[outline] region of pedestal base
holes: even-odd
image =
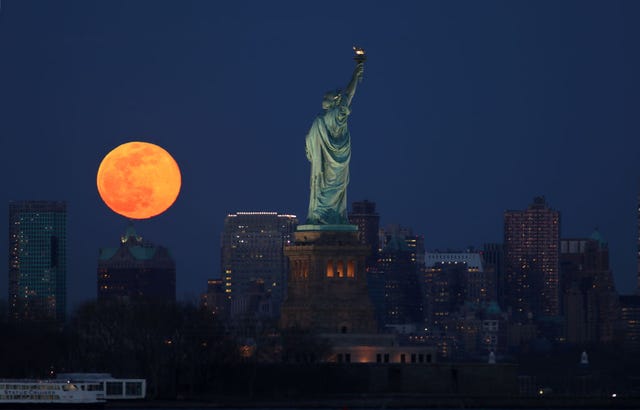
[[[365,267],[365,258],[369,252],[369,247],[360,243],[356,225],[336,225],[342,228],[349,227],[341,230],[330,230],[321,225],[301,225],[308,228],[299,229],[294,233],[295,243],[285,247],[284,253],[289,259],[290,268],[287,297],[281,310],[281,324],[283,328],[296,327],[317,332],[336,333],[375,333],[377,329],[374,317],[374,310],[368,294]]]

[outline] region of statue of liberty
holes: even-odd
[[[355,59],[357,63],[350,81],[344,92],[339,89],[325,93],[322,105],[323,111],[315,118],[306,138],[306,155],[311,164],[310,195],[308,214],[306,223],[310,225],[339,225],[348,224],[347,211],[346,189],[349,182],[349,165],[351,154],[350,134],[347,125],[347,120],[351,111],[350,107],[358,82],[362,79],[364,66],[364,50],[353,47],[356,53]]]

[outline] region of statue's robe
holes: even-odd
[[[347,213],[346,191],[349,180],[349,165],[351,153],[350,136],[347,125],[347,120],[350,110],[344,99],[341,104],[326,110],[316,117],[306,137],[306,156],[311,163],[310,196],[307,224],[348,224]]]

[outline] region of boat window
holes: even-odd
[[[97,384],[92,383],[87,385],[87,390],[90,391],[101,391],[103,390],[102,383],[95,383]]]
[[[73,384],[69,383],[62,386],[62,387],[64,391],[76,391],[78,387]]]
[[[123,386],[122,382],[107,382],[106,385],[106,394],[109,395],[122,395],[123,393]]]
[[[142,394],[142,383],[138,382],[126,382],[125,386],[126,394],[126,395],[135,396],[141,396]]]

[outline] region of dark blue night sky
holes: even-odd
[[[309,168],[304,152],[304,138],[327,90],[346,85],[353,69],[352,44],[362,45],[368,53],[364,79],[355,98],[350,123],[353,148],[349,201],[367,199],[377,202],[383,225],[398,222],[425,236],[427,249],[464,248],[502,240],[504,209],[524,209],[536,195],[545,195],[550,206],[562,212],[562,237],[587,237],[596,226],[609,242],[616,285],[622,294],[634,291],[636,270],[637,196],[640,184],[640,2],[598,1],[396,1],[392,2],[168,1],[52,1],[2,0],[0,14],[0,149],[2,166],[0,210],[7,216],[8,200],[45,199],[68,201],[68,290],[71,307],[95,296],[98,247],[114,246],[128,223],[101,203],[94,180],[101,158],[115,146],[134,139],[157,143],[172,153],[183,171],[183,188],[176,204],[162,216],[136,223],[137,231],[148,240],[170,247],[178,264],[178,297],[196,298],[206,287],[206,278],[218,276],[220,235],[224,218],[228,212],[270,210],[306,216]],[[7,235],[0,235],[0,254],[7,260]],[[0,296],[6,298],[6,266],[0,279]],[[7,217],[0,218],[0,232],[7,232]]]

